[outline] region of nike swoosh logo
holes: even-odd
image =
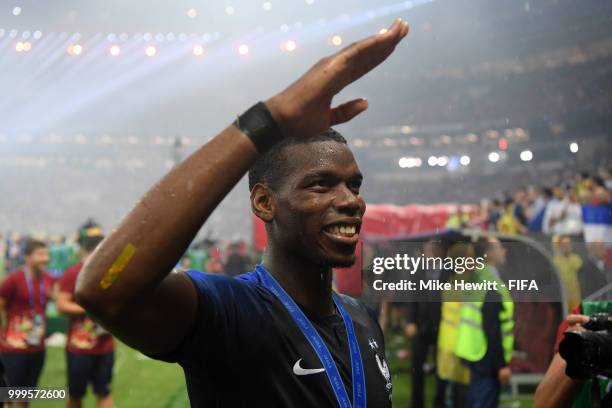
[[[301,359],[297,360],[293,367],[293,371],[295,375],[301,376],[315,374],[320,373],[325,371],[325,369],[324,368],[312,369],[305,369],[300,366],[300,363],[302,359],[300,358]]]

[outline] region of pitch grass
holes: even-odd
[[[117,343],[112,390],[116,408],[168,408],[189,407],[183,372],[178,365],[165,363],[153,360],[122,344]],[[65,388],[66,384],[65,352],[63,348],[49,347],[47,351],[46,360],[39,386],[41,388]],[[401,360],[391,357],[390,362],[393,372],[393,407],[404,408],[409,406],[410,397],[409,364],[408,360]],[[504,398],[507,403],[501,406],[516,408],[525,408],[533,406],[531,399],[511,402],[508,398]],[[66,406],[66,401],[38,402],[32,404],[32,408],[53,408]],[[426,401],[432,401],[434,388],[434,379],[429,375],[426,382]],[[390,356],[395,355],[397,348],[403,346],[401,339],[389,342]],[[83,403],[85,408],[95,407],[95,400],[92,396],[90,389]]]

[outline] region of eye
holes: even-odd
[[[347,184],[350,189],[354,191],[358,194],[361,186],[361,181],[352,181],[354,182],[350,182]]]
[[[331,183],[327,180],[323,179],[319,179],[314,181],[309,184],[309,187],[318,188],[327,188],[331,187]]]

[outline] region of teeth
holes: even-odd
[[[355,235],[356,231],[356,227],[353,225],[340,225],[336,224],[327,228],[327,231],[333,234],[338,235],[342,235],[351,237],[351,236]]]

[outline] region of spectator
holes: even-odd
[[[2,332],[2,337],[0,341],[0,352],[6,375],[8,387],[36,387],[44,362],[45,354],[44,341],[47,325],[45,310],[52,291],[53,279],[46,269],[49,259],[49,254],[45,243],[35,240],[28,240],[24,247],[25,263],[24,267],[8,275],[0,287],[0,312],[7,312],[7,323]]]
[[[57,301],[58,310],[70,317],[70,322],[66,350],[69,400],[68,408],[80,408],[89,383],[92,384],[93,391],[97,398],[97,408],[113,408],[113,401],[110,390],[114,359],[114,346],[112,336],[100,326],[87,316],[85,310],[75,302],[74,293],[77,278],[84,264],[103,237],[102,235],[93,234],[81,238],[81,262],[66,270],[59,283],[59,291]]]
[[[560,202],[555,204],[554,208],[552,209],[548,219],[551,230],[553,234],[562,235],[568,235],[577,238],[581,238],[583,230],[582,213],[582,208],[577,198],[575,190],[571,188],[567,188]]]
[[[495,238],[488,238],[477,243],[476,256],[486,258],[485,268],[475,270],[473,277],[474,282],[491,281],[498,281],[497,290],[481,291],[473,294],[470,302],[463,302],[460,313],[460,323],[458,329],[456,354],[460,357],[468,361],[470,369],[470,382],[468,392],[467,403],[470,408],[498,408],[501,384],[510,380],[512,373],[509,366],[514,342],[514,305],[507,289],[502,284],[498,269],[505,264],[506,252],[500,241]]]
[[[424,408],[424,394],[425,386],[423,365],[430,350],[436,355],[435,349],[437,343],[441,312],[441,295],[437,292],[428,292],[425,301],[406,303],[406,310],[407,323],[404,328],[405,334],[412,339],[412,408]],[[439,242],[431,240],[423,243],[423,254],[425,258],[436,257],[443,257],[444,255]],[[450,274],[443,269],[434,269],[421,272],[427,280],[438,280],[444,282],[448,280]],[[436,406],[443,406],[445,385],[437,377],[437,388],[434,402]]]
[[[504,211],[501,216],[497,223],[497,230],[502,233],[508,234],[512,234],[525,233],[526,229],[524,225],[517,219],[515,211],[515,202],[510,198],[506,200],[504,207]]]
[[[572,242],[569,236],[560,235],[553,238],[553,261],[561,276],[561,280],[566,297],[567,305],[566,314],[580,304],[582,298],[581,294],[581,290],[578,277],[578,273],[583,264],[582,258],[576,254],[572,252]]]

